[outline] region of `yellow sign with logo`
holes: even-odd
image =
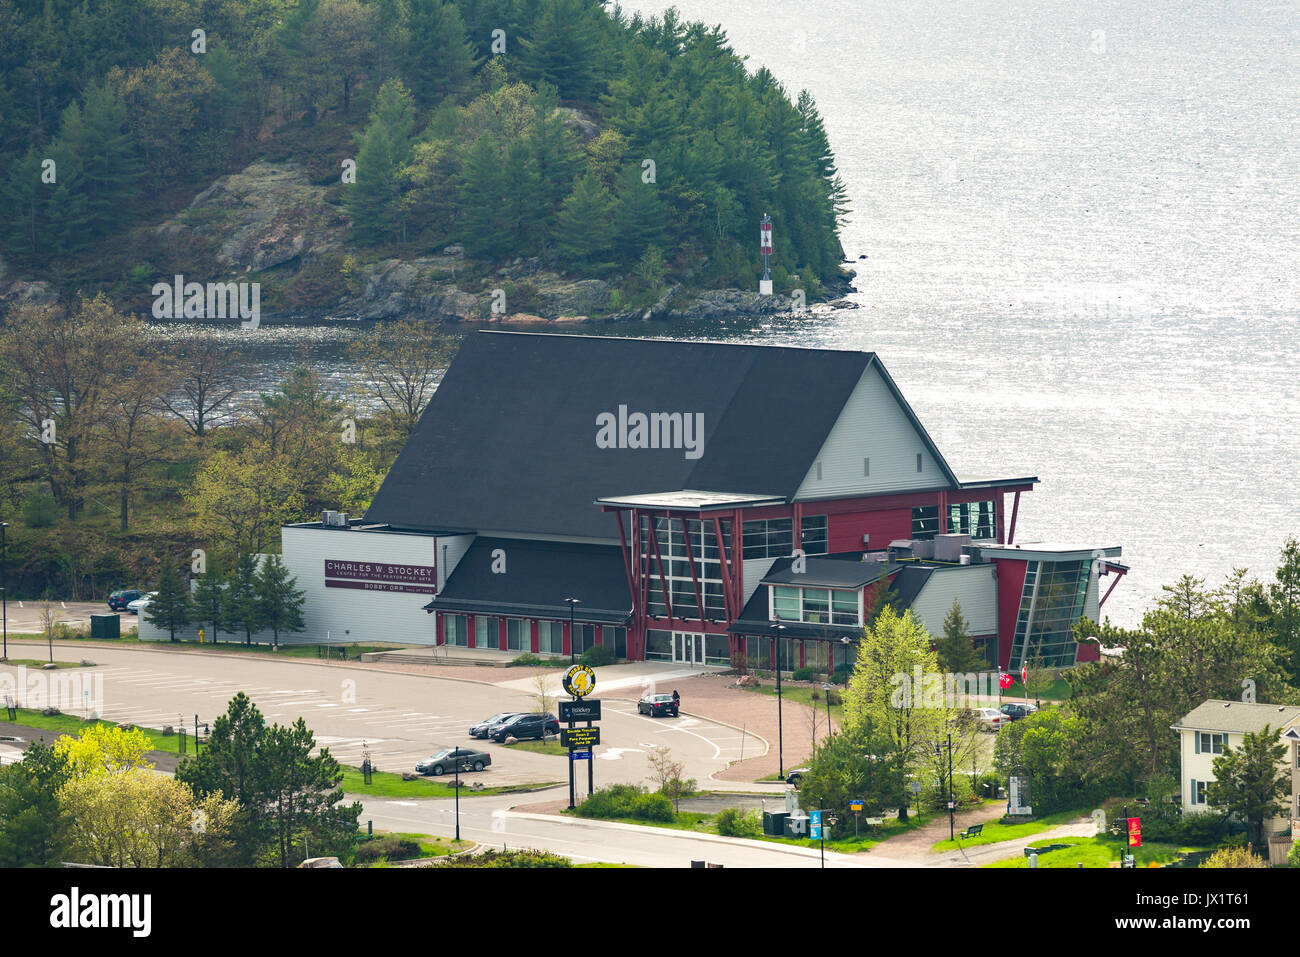
[[[582,698],[594,691],[595,681],[594,671],[590,666],[584,665],[574,665],[567,672],[562,682],[563,687],[566,692],[576,697]]]

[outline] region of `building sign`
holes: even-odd
[[[437,575],[435,566],[414,565],[377,562],[362,562],[325,559],[324,564],[325,587],[330,588],[346,588],[364,590],[413,593],[432,595],[437,595]]]
[[[601,702],[598,698],[580,701],[562,701],[558,703],[560,721],[595,721],[601,719]]]
[[[588,728],[561,729],[561,745],[572,750],[587,750],[600,743],[600,730],[597,726]]]

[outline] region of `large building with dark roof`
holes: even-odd
[[[363,518],[336,515],[284,528],[284,559],[308,593],[308,633],[329,631],[333,639],[461,646],[511,657],[524,651],[569,656],[599,643],[624,659],[727,665],[743,658],[771,667],[778,647],[786,667],[829,671],[849,660],[874,589],[887,582],[936,636],[955,600],[991,665],[1015,669],[1036,653],[1056,665],[1070,665],[1093,650],[1075,645],[1070,629],[1080,616],[1099,617],[1103,580],[1124,574],[1116,546],[1015,544],[1019,500],[1038,483],[1033,476],[963,479],[952,470],[874,353],[738,344],[484,331],[468,336],[416,429]]]

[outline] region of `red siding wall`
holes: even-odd
[[[831,553],[863,551],[862,534],[870,535],[869,550],[884,550],[892,539],[911,539],[911,507],[906,508],[843,514],[832,514],[828,516],[828,548]],[[811,506],[805,506],[805,514],[813,514],[815,509]]]

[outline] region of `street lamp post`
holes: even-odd
[[[948,808],[950,820],[950,840],[955,840],[955,825],[954,821],[955,803],[953,797],[953,783],[952,750],[951,733],[947,737],[948,771]],[[942,748],[936,744],[935,749],[936,756],[942,755]]]
[[[3,649],[0,653],[0,661],[7,660],[7,568],[6,564],[7,552],[6,531],[8,527],[8,522],[0,522],[0,623],[0,627],[3,631]]]
[[[455,842],[461,841],[459,814],[459,790],[460,784],[459,775],[460,759],[459,748],[457,748],[455,758]]]
[[[827,728],[825,737],[828,738],[830,736],[832,728],[831,721],[831,711],[830,692],[834,686],[829,682],[823,683],[823,689],[825,693],[827,716]]]
[[[574,614],[575,606],[581,603],[581,600],[575,597],[565,598],[565,602],[569,605],[570,633],[569,631],[571,656],[571,665],[576,663],[575,647],[576,645],[576,634],[574,628]]]
[[[784,780],[783,755],[783,729],[782,706],[782,649],[780,632],[785,631],[785,626],[774,622],[771,627],[777,633],[774,637],[774,649],[776,664],[776,687],[778,702],[778,752],[779,776]]]

